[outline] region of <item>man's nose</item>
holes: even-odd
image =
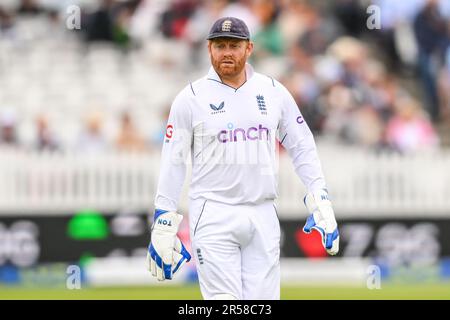
[[[228,47],[225,47],[224,51],[223,55],[224,53],[224,56],[232,56],[232,51],[231,47],[227,46]]]

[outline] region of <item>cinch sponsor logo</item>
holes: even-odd
[[[264,127],[260,123],[258,127],[251,127],[247,129],[242,128],[238,128],[226,130],[222,130],[218,133],[217,137],[219,141],[223,143],[232,142],[251,140],[269,140],[269,129]]]

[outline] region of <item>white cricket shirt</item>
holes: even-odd
[[[176,97],[171,107],[162,151],[160,173],[155,201],[155,208],[176,211],[186,173],[186,165],[192,165],[192,177],[190,185],[189,195],[191,199],[203,198],[229,204],[257,204],[277,197],[278,139],[287,151],[293,162],[296,173],[309,191],[326,188],[326,186],[312,133],[303,118],[293,98],[285,87],[280,83],[267,76],[254,72],[252,67],[247,63],[246,68],[247,81],[236,90],[222,82],[212,66],[207,76],[187,85]]]

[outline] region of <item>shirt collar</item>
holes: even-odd
[[[211,66],[208,73],[207,78],[213,80],[217,81],[222,83],[222,82],[219,76],[213,67]],[[252,66],[248,63],[246,63],[245,67],[246,77],[246,81],[249,81],[253,75],[254,74],[254,70]]]

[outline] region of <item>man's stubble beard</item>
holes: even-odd
[[[241,58],[237,59],[231,59],[235,62],[233,68],[225,68],[221,66],[221,62],[217,60],[215,60],[211,55],[211,62],[215,70],[221,78],[232,78],[237,76],[242,72],[245,67],[246,60],[245,56]],[[227,59],[222,59],[225,60]]]

